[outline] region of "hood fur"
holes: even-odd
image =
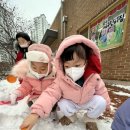
[[[27,74],[29,69],[29,61],[26,59],[22,59],[24,60],[20,60],[16,65],[14,65],[11,71],[11,74],[19,78],[19,79],[23,79]]]
[[[13,67],[10,74],[14,75],[15,76],[19,79],[22,79],[27,76],[27,77],[36,78],[36,77],[32,75],[29,71],[29,61],[26,59],[22,59],[24,60],[21,60],[15,65]],[[55,77],[55,72],[56,74],[55,69],[55,68],[53,64],[51,64],[52,66],[50,70],[51,71],[47,77],[45,78]]]

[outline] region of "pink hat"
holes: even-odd
[[[51,48],[48,46],[44,44],[35,43],[37,44],[33,44],[29,46],[28,51],[26,54],[27,59],[30,61],[42,62],[47,63],[51,62],[52,58],[51,59],[52,53]]]

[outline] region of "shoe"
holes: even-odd
[[[86,130],[98,130],[98,128],[96,122],[86,122]]]
[[[68,117],[64,116],[58,121],[63,125],[68,125],[72,123],[72,122]]]

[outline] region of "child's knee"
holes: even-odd
[[[65,116],[70,116],[74,114],[76,110],[75,111],[75,106],[74,105],[70,100],[62,99],[58,102],[58,104],[59,110],[63,113],[64,113]]]
[[[87,116],[90,118],[98,118],[101,114],[102,113],[105,111],[106,107],[107,104],[105,99],[103,97],[96,95],[95,95],[94,99],[95,97],[94,101],[95,99],[95,105],[94,103],[91,107],[90,105],[90,109],[88,108]]]
[[[107,103],[105,99],[101,96],[95,95],[95,97],[97,101],[96,103],[97,109],[101,109],[103,111],[106,109]]]

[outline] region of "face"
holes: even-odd
[[[46,74],[48,70],[48,63],[38,62],[31,62],[31,66],[32,70],[38,73],[39,74]]]
[[[64,63],[64,69],[65,69],[73,67],[83,67],[85,64],[85,60],[78,57],[76,53],[74,53],[73,56],[73,60],[67,61]]]
[[[23,38],[21,37],[19,37],[18,40],[19,45],[22,45],[27,43],[28,45],[29,43],[29,42]]]

